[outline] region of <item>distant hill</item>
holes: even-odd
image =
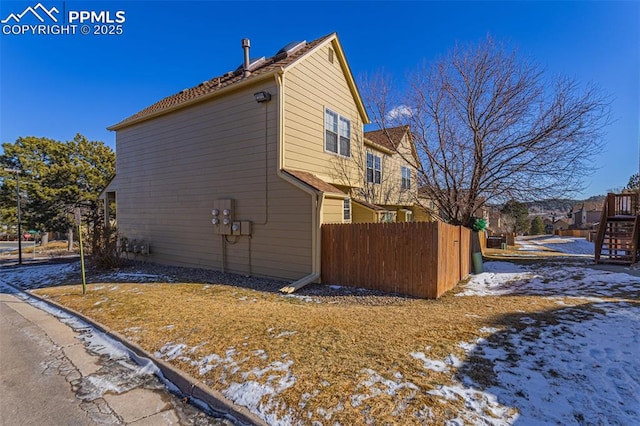
[[[549,199],[538,201],[525,203],[528,209],[530,214],[551,213],[553,212],[558,213],[568,213],[575,204],[580,202],[575,200],[569,199]]]
[[[566,199],[550,199],[525,203],[529,211],[529,215],[539,215],[552,217],[554,216],[558,219],[562,217],[567,217],[568,212],[576,205],[580,205],[584,202],[604,202],[606,195],[599,195],[590,197],[584,200]]]
[[[598,195],[590,197],[589,198],[584,201],[591,201],[604,202],[605,198],[606,200],[606,195]]]

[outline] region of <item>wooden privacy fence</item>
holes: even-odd
[[[450,289],[471,272],[472,232],[467,228],[445,224],[440,222],[406,222],[398,223],[326,224],[322,226],[322,283],[360,287],[435,299]]]
[[[589,230],[557,230],[553,233],[558,236],[579,237],[581,237],[588,238],[591,231]]]

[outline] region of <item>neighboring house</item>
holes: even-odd
[[[103,197],[115,202],[119,234],[131,240],[143,240],[149,247],[151,260],[156,262],[217,269],[237,273],[295,280],[294,287],[318,280],[320,273],[320,226],[325,223],[349,223],[354,221],[415,220],[419,210],[410,199],[415,191],[415,169],[405,171],[396,153],[386,145],[366,138],[362,128],[369,120],[337,35],[332,34],[314,41],[291,43],[272,56],[249,60],[249,42],[243,39],[244,61],[237,69],[166,98],[108,128],[116,132],[117,163],[115,178],[103,192]],[[368,152],[386,156],[389,166],[381,165],[380,174],[399,181],[399,191],[370,199],[355,200],[362,194],[368,170],[362,168],[360,153]],[[410,133],[406,128],[399,149],[408,149]],[[378,169],[374,164],[374,181]]]
[[[556,220],[552,225],[552,229],[554,232],[560,230],[568,230],[572,224],[570,219],[559,218],[561,219]]]
[[[508,230],[502,214],[498,208],[492,206],[487,208],[488,212],[483,211],[483,217],[487,222],[487,229],[496,233],[507,232]]]
[[[591,228],[600,221],[602,212],[603,202],[595,202],[587,201],[580,204],[575,205],[572,210],[573,227],[576,229],[589,229]]]
[[[402,126],[364,133],[364,143],[355,146],[352,153],[352,159],[356,161],[358,173],[354,175],[345,172],[350,169],[345,166],[345,159],[336,161],[334,179],[344,185],[345,192],[349,193],[355,203],[353,207],[354,215],[351,222],[403,222],[431,220],[431,218],[419,204],[416,171],[418,162],[412,135],[409,126]]]

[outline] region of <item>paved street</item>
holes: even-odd
[[[18,249],[18,245],[17,241],[0,241],[0,253],[7,251],[11,251],[16,250]]]
[[[0,288],[0,425],[95,425],[102,424],[163,425],[232,425],[228,421],[212,418],[170,394],[154,375],[150,374],[126,357],[116,356],[93,342],[93,346],[81,337],[89,330],[75,330],[51,315],[27,303],[4,288]]]

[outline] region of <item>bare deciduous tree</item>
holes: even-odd
[[[360,141],[351,146],[351,154],[349,158],[337,156],[333,159],[333,178],[342,185],[351,188],[351,196],[358,200],[374,204],[401,204],[401,182],[398,176],[393,175],[391,166],[392,162],[391,158],[383,153],[369,149]],[[379,158],[379,173],[374,173],[368,180],[367,159],[367,152]]]
[[[410,123],[421,164],[415,164],[423,194],[436,201],[442,216],[457,224],[470,225],[477,210],[488,202],[500,203],[509,199],[528,200],[554,197],[580,190],[584,179],[594,168],[593,158],[602,150],[601,131],[608,122],[609,100],[592,86],[581,87],[576,81],[566,78],[546,79],[543,69],[489,38],[477,45],[456,48],[443,58],[409,76],[406,93],[394,92],[389,79],[382,72],[362,82],[365,101],[375,123],[382,129]]]

